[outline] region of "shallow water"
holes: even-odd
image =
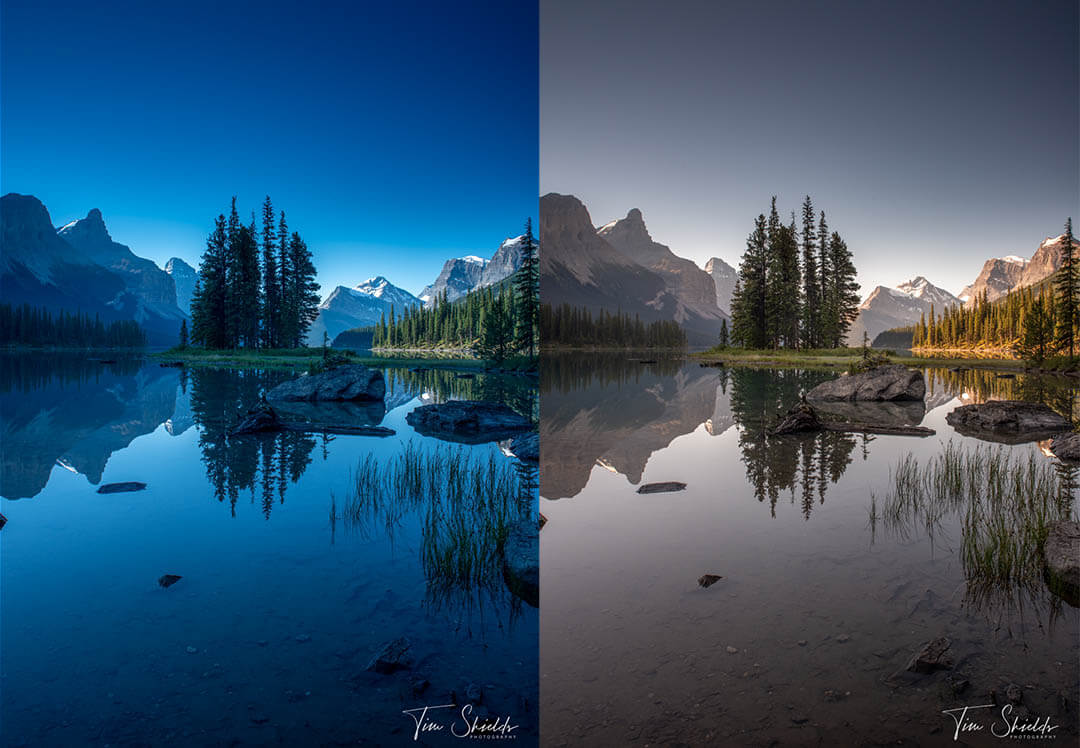
[[[974,714],[988,730],[953,737],[954,721],[941,710],[990,703],[989,692],[1013,683],[1022,687],[1024,713],[1052,719],[1058,742],[1076,743],[1080,648],[1078,611],[1045,590],[981,589],[969,583],[960,555],[961,519],[947,516],[933,532],[869,522],[872,497],[889,494],[890,471],[907,452],[928,460],[951,439],[970,447],[981,442],[956,435],[944,418],[957,405],[990,397],[1036,399],[1070,411],[1076,396],[1068,382],[999,378],[988,372],[927,371],[930,388],[925,407],[878,409],[873,418],[927,425],[938,432],[932,438],[838,434],[767,438],[763,432],[810,387],[835,373],[788,370],[714,369],[678,361],[644,364],[615,357],[546,358],[541,381],[541,512],[549,519],[541,533],[541,729],[546,745],[981,745],[1001,742],[987,733],[1001,706]],[[956,669],[925,676],[907,674],[904,667],[922,643],[939,636],[949,636]],[[641,483],[672,480],[689,484],[683,492],[638,495]],[[971,687],[956,695],[945,678],[961,675]],[[1037,444],[1002,448],[1018,454],[1041,453]],[[724,577],[705,589],[696,581],[705,573]]]
[[[410,507],[362,523],[331,520],[331,501],[343,504],[360,459],[370,453],[385,464],[410,443],[432,450],[441,442],[416,435],[404,416],[419,404],[454,397],[500,400],[527,414],[536,411],[535,388],[513,379],[456,379],[452,372],[388,369],[387,405],[352,415],[396,429],[391,439],[288,433],[270,436],[226,437],[240,414],[287,373],[221,369],[176,370],[133,359],[106,365],[80,357],[0,355],[0,410],[3,469],[0,486],[7,523],[2,532],[3,647],[0,734],[4,745],[237,745],[460,744],[445,733],[428,733],[413,742],[414,721],[401,710],[466,701],[470,685],[489,716],[510,716],[519,745],[537,744],[537,611],[512,596],[501,583],[448,586],[432,579],[421,558],[425,540],[424,508]],[[380,645],[403,635],[410,640],[414,668],[389,675],[368,672],[365,665]],[[490,443],[461,447],[465,456],[519,464]],[[98,484],[142,480],[149,488],[135,493],[97,494]],[[536,510],[528,489],[536,470],[521,470],[526,514]],[[167,590],[156,583],[163,573],[183,576]]]

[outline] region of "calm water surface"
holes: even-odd
[[[551,357],[544,362],[541,384],[541,512],[549,519],[541,533],[541,727],[545,745],[1001,745],[995,737],[975,734],[953,741],[953,723],[941,710],[990,703],[989,693],[1015,683],[1023,689],[1022,713],[1052,718],[1058,745],[1076,744],[1080,621],[1077,610],[1045,590],[980,589],[969,583],[959,556],[961,519],[949,516],[931,533],[870,522],[871,497],[889,494],[891,469],[909,451],[923,461],[939,454],[949,439],[970,447],[982,442],[957,435],[944,420],[955,406],[994,397],[1042,400],[1068,413],[1077,394],[1065,383],[1028,378],[1000,379],[988,372],[927,371],[929,391],[924,405],[879,407],[863,420],[929,425],[938,435],[926,439],[834,433],[768,439],[764,431],[808,389],[836,373],[789,370],[714,369],[678,361],[644,364],[623,358]],[[905,672],[905,665],[922,643],[939,636],[951,638],[956,669],[918,678]],[[640,483],[673,480],[687,482],[685,492],[637,495]],[[1046,460],[1037,443],[1002,448]],[[946,678],[960,675],[972,685],[957,695]],[[704,573],[724,578],[706,589],[696,583]]]
[[[441,443],[415,434],[404,418],[417,405],[453,397],[499,400],[535,416],[535,388],[514,379],[457,379],[451,372],[389,369],[386,405],[351,408],[348,418],[393,427],[398,435],[386,439],[294,433],[229,438],[227,432],[261,392],[291,374],[251,370],[174,369],[132,359],[106,365],[76,356],[0,356],[0,416],[3,453],[0,492],[8,522],[2,533],[3,649],[0,736],[4,745],[372,745],[461,744],[443,733],[413,738],[414,723],[402,709],[478,700],[478,713],[512,718],[518,745],[537,744],[537,611],[508,593],[500,578],[458,586],[434,581],[422,561],[425,519],[423,507],[371,515],[361,522],[331,521],[331,500],[343,504],[360,459],[370,454],[384,464],[411,444],[431,450]],[[412,669],[384,676],[365,670],[371,655],[385,642],[403,636],[411,641]],[[535,468],[526,468],[491,443],[461,448],[471,458],[495,457],[515,467],[523,494],[521,513],[535,515]],[[99,483],[146,481],[147,491],[102,495],[95,492]],[[163,573],[183,576],[167,590],[156,583]]]

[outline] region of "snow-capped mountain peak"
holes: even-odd
[[[488,260],[474,255],[470,255],[459,258],[457,258],[463,261],[476,264],[483,266],[487,264]]]

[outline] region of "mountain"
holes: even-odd
[[[430,305],[440,295],[445,291],[448,300],[452,301],[464,296],[479,284],[483,276],[488,260],[475,256],[448,259],[435,281],[421,291],[418,298],[424,303]]]
[[[407,308],[422,304],[420,299],[408,292],[390,283],[385,277],[376,276],[352,288],[337,286],[319,306],[319,311],[306,339],[309,345],[322,345],[324,331],[332,341],[342,332],[353,328],[375,325],[385,313],[388,319],[392,309],[398,315]]]
[[[168,260],[164,269],[173,279],[176,291],[177,303],[181,310],[190,315],[190,307],[198,275],[197,271],[180,258],[173,257]]]
[[[926,278],[921,276],[893,288],[878,285],[859,307],[858,315],[848,335],[848,342],[852,345],[862,345],[864,330],[871,341],[881,332],[898,327],[904,327],[917,323],[924,314],[928,317],[932,305],[936,314],[951,306],[959,305],[961,300],[948,292],[930,283]]]
[[[1044,280],[1061,268],[1064,260],[1065,248],[1064,234],[1058,236],[1044,239],[1025,267],[1018,286],[1034,285]],[[1074,241],[1074,247],[1080,248],[1080,242]]]
[[[675,315],[676,322],[697,324],[703,328],[711,320],[715,320],[715,327],[718,334],[721,319],[726,316],[718,307],[716,297],[716,285],[710,274],[700,268],[692,261],[679,257],[668,247],[653,240],[647,229],[640,210],[635,208],[630,210],[625,218],[608,223],[598,229],[598,234],[619,252],[664,277],[667,291],[677,300],[678,306]]]
[[[723,313],[730,315],[730,305],[738,275],[737,270],[719,258],[713,256],[705,265],[704,270],[712,276],[716,291],[716,303]]]
[[[513,274],[520,268],[522,260],[522,248],[524,235],[505,239],[489,260],[476,256],[454,258],[446,261],[437,279],[421,291],[419,298],[429,307],[438,296],[445,291],[450,302],[463,297],[472,290],[498,284]]]
[[[100,212],[94,208],[85,218],[55,229],[45,205],[35,197],[11,193],[0,198],[0,226],[2,230],[3,251],[0,257],[0,286],[4,302],[15,304],[26,303],[54,311],[67,310],[99,315],[104,323],[124,319],[139,321],[152,345],[171,345],[176,343],[180,322],[187,316],[176,304],[175,286],[171,277],[149,260],[137,256],[127,247],[111,240]]]
[[[651,240],[637,211],[631,211],[623,225],[617,228],[618,221],[595,230],[585,205],[575,196],[551,193],[541,198],[540,223],[540,265],[542,296],[545,303],[586,307],[595,312],[602,309],[613,313],[620,311],[639,316],[643,321],[676,320],[682,325],[692,345],[711,345],[716,341],[723,314],[715,304],[715,287],[711,278],[691,263],[676,256],[666,247]],[[620,244],[622,251],[616,248],[604,234]],[[644,265],[633,257],[649,262],[659,269]]]
[[[959,295],[959,299],[964,303],[973,303],[975,299],[985,293],[988,300],[992,301],[1005,295],[1011,290],[1019,286],[1029,261],[1017,256],[1008,256],[1001,258],[991,258],[985,262],[981,271],[974,282],[962,290]]]

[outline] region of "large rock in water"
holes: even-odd
[[[1044,404],[1019,401],[989,401],[984,403],[960,406],[946,416],[946,421],[961,434],[990,441],[1013,444],[1044,439],[1071,428],[1069,421]]]
[[[510,591],[533,607],[539,607],[539,530],[534,522],[522,520],[510,526],[507,536],[502,547],[502,567],[504,579]]]
[[[322,373],[303,376],[276,386],[266,394],[267,400],[296,401],[328,401],[383,400],[386,390],[384,377],[381,371],[361,365],[344,365]]]
[[[834,380],[823,383],[812,389],[807,395],[807,399],[827,402],[834,401],[922,401],[925,396],[926,388],[925,380],[921,372],[909,369],[901,364],[892,364],[878,367],[858,374],[846,375]]]
[[[1063,520],[1051,525],[1044,547],[1044,555],[1046,576],[1051,588],[1074,606],[1078,605],[1077,601],[1080,596],[1080,522]]]
[[[450,441],[470,444],[501,440],[532,429],[532,422],[504,405],[490,402],[453,400],[445,403],[419,406],[406,416],[406,421],[421,434]]]
[[[1054,437],[1050,446],[1052,453],[1061,460],[1073,462],[1080,462],[1080,433],[1071,432],[1063,434]]]

